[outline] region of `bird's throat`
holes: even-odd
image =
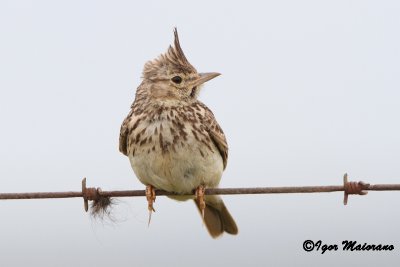
[[[193,98],[196,96],[197,86],[194,86],[192,89],[190,96]]]

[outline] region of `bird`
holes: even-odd
[[[224,133],[211,110],[197,98],[204,83],[220,75],[216,72],[199,73],[187,59],[180,44],[177,28],[174,27],[174,46],[170,45],[166,52],[156,58],[145,63],[142,73],[142,81],[137,89],[134,101],[128,114],[121,125],[119,140],[119,150],[128,157],[132,168],[136,176],[146,187],[146,197],[148,202],[149,218],[149,224],[154,210],[153,204],[156,198],[156,189],[174,193],[169,197],[179,201],[194,200],[209,234],[214,238],[221,236],[224,232],[234,235],[238,234],[238,228],[220,196],[214,195],[205,195],[205,188],[217,188],[227,164],[228,156],[228,144]]]

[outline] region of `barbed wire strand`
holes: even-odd
[[[208,188],[204,191],[206,195],[231,195],[254,194],[281,194],[304,193],[323,193],[344,191],[344,205],[347,204],[349,194],[367,195],[367,191],[400,191],[400,184],[369,184],[361,181],[357,182],[349,182],[347,174],[345,174],[343,180],[343,185],[311,186],[268,187],[233,188]],[[88,201],[95,201],[102,197],[142,197],[146,195],[144,190],[128,190],[106,191],[102,191],[101,188],[86,187],[86,177],[82,181],[82,191],[48,192],[5,193],[0,193],[0,200],[31,199],[43,199],[66,198],[73,198],[82,197],[84,200],[84,207],[87,212],[88,209]],[[179,195],[177,194],[162,190],[156,190],[156,195],[158,196]]]

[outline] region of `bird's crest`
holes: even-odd
[[[197,72],[195,68],[190,64],[185,55],[180,45],[178,33],[176,28],[174,28],[174,47],[170,46],[166,52],[155,59],[147,62],[144,67],[143,72],[143,78],[151,78],[161,74],[168,75],[172,74],[176,72],[181,72],[186,73]]]

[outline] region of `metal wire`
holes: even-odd
[[[281,194],[304,193],[322,193],[344,191],[344,204],[347,205],[348,195],[351,194],[365,195],[369,191],[400,191],[400,184],[369,184],[362,182],[349,182],[347,179],[347,174],[345,174],[343,180],[343,185],[311,186],[270,187],[231,188],[209,188],[205,190],[205,195],[231,195],[254,194]],[[0,193],[0,200],[23,199],[41,199],[64,198],[72,198],[83,197],[86,211],[88,210],[88,201],[92,201],[102,197],[140,197],[145,196],[145,190],[137,190],[103,191],[99,188],[86,188],[86,177],[82,181],[82,191],[50,192],[7,193]],[[156,190],[156,195],[159,196],[178,195],[177,194],[160,190]]]

